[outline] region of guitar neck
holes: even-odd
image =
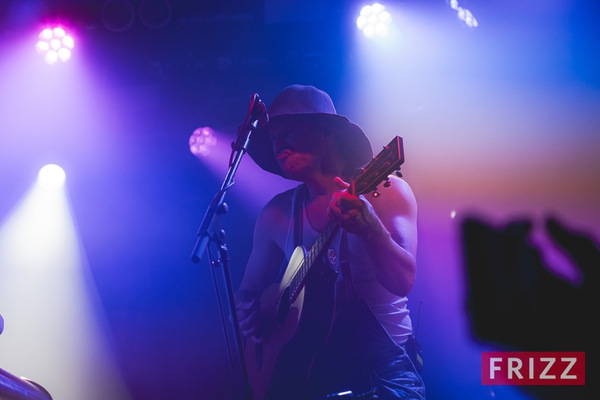
[[[291,280],[289,287],[290,287],[290,301],[294,302],[304,285],[308,274],[317,260],[321,257],[324,249],[330,244],[340,227],[336,222],[330,219],[325,226],[322,231],[318,236],[313,245],[306,255],[296,273]]]
[[[395,136],[386,147],[363,168],[359,175],[351,182],[347,192],[356,195],[364,194],[377,189],[377,185],[383,181],[387,181],[388,175],[398,170],[400,166],[404,161],[404,157],[403,142],[401,137]],[[294,302],[304,286],[308,274],[314,264],[322,255],[323,251],[331,242],[333,238],[340,228],[338,224],[330,219],[307,254],[296,272],[289,282],[290,294],[290,301]]]

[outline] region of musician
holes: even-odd
[[[295,246],[302,245],[309,249],[330,218],[342,226],[323,256],[323,263],[337,274],[333,289],[336,302],[332,327],[324,345],[316,352],[303,393],[292,393],[289,398],[316,399],[351,389],[355,397],[370,398],[376,393],[379,399],[424,399],[425,388],[421,378],[405,349],[405,344],[412,334],[411,321],[407,307],[407,296],[415,283],[416,270],[417,229],[416,225],[417,207],[415,198],[408,184],[396,176],[389,176],[390,187],[380,187],[380,196],[350,194],[348,188],[356,169],[371,161],[373,154],[369,140],[359,127],[337,113],[328,94],[311,86],[292,85],[286,88],[277,96],[268,109],[269,121],[266,127],[253,132],[248,152],[255,162],[264,170],[301,183],[297,188],[276,195],[261,211],[255,226],[253,247],[241,285],[235,296],[240,329],[244,336],[256,344],[269,340],[260,306],[260,296],[268,286],[280,280]]]

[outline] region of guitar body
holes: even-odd
[[[272,399],[295,399],[300,398],[313,361],[320,347],[325,343],[331,329],[335,307],[334,286],[337,276],[335,272],[328,267],[319,265],[308,274],[305,285],[292,303],[288,304],[289,282],[296,273],[307,253],[303,247],[296,247],[280,284],[270,285],[260,298],[260,307],[266,321],[266,343],[258,344],[246,339],[245,350],[245,360],[252,393],[255,400]]]

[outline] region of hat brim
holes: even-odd
[[[372,160],[373,154],[371,143],[360,127],[353,123],[346,117],[338,114],[318,113],[313,113],[309,114],[282,114],[271,117],[267,125],[258,129],[251,134],[250,141],[248,147],[248,153],[258,166],[264,170],[285,177],[280,167],[275,158],[271,141],[268,136],[268,131],[270,123],[278,123],[286,121],[292,122],[306,120],[318,121],[330,128],[332,132],[342,138],[338,142],[340,146],[340,151],[351,168],[358,168],[364,166]]]

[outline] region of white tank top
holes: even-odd
[[[365,300],[373,313],[394,342],[398,344],[404,344],[412,332],[412,327],[407,306],[407,297],[401,297],[391,293],[380,284],[375,275],[372,262],[360,240],[355,235],[348,233],[347,237],[351,277],[358,297]],[[294,240],[294,211],[296,207],[296,202],[304,200],[299,198],[299,194],[303,192],[301,184],[295,189],[292,199],[292,213],[284,250],[288,261],[295,249]],[[309,249],[320,233],[312,227],[307,218],[305,207],[302,207],[302,245]],[[341,231],[339,231],[326,252],[327,259],[334,270],[339,271],[339,262]],[[341,273],[338,273],[338,283],[343,279]]]

